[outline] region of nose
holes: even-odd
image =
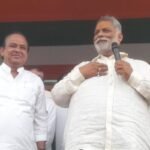
[[[14,49],[14,51],[19,52],[20,51],[20,47],[18,46],[17,45]]]
[[[94,36],[94,40],[96,40],[103,37],[104,35],[102,30],[98,30],[100,31]]]
[[[21,49],[18,47],[16,47],[15,50],[18,51]]]

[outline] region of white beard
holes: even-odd
[[[108,40],[110,41],[105,41],[101,42],[103,41],[99,42],[94,42],[94,47],[95,45],[96,51],[99,53],[97,54],[101,54],[105,51],[111,51],[112,47],[111,49],[112,43],[112,41]]]

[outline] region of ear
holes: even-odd
[[[119,35],[119,42],[121,43],[123,39],[123,34],[121,33],[119,33],[118,37]]]
[[[0,47],[0,56],[3,57],[4,55],[4,48],[2,47]]]

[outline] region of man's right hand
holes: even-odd
[[[108,68],[106,64],[95,62],[91,62],[79,68],[80,71],[85,78],[86,79],[87,79],[94,76],[102,76],[107,74]]]

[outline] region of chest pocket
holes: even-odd
[[[26,103],[26,104],[33,105],[36,103],[36,100],[38,96],[38,89],[36,89],[34,85],[31,83],[24,83],[26,84],[21,84],[17,86],[17,95],[16,95],[18,100],[19,100]]]

